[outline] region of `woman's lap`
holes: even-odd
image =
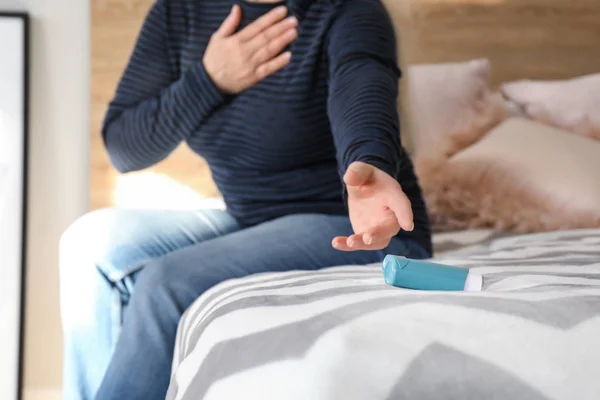
[[[263,272],[298,270],[313,270],[337,265],[364,264],[381,261],[385,252],[423,257],[425,253],[417,245],[394,239],[387,251],[344,253],[331,248],[331,239],[335,236],[351,233],[351,226],[347,216],[297,215],[285,217],[243,230],[238,230],[237,224],[227,224],[227,214],[221,214],[216,226],[212,218],[219,217],[218,213],[205,218],[199,223],[189,214],[142,211],[135,216],[122,214],[120,226],[135,225],[129,234],[119,233],[108,241],[112,247],[98,264],[98,270],[120,294],[123,302],[129,302],[121,333],[99,394],[99,399],[126,398],[164,398],[168,384],[171,359],[178,320],[182,312],[207,289],[225,280]],[[131,369],[136,371],[134,379],[126,379]],[[129,301],[130,288],[135,282],[135,292]]]

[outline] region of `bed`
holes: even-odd
[[[436,261],[471,268],[485,276],[485,290],[479,293],[418,292],[385,286],[379,265],[338,267],[315,272],[296,272],[259,275],[223,283],[201,296],[185,314],[179,326],[168,399],[220,400],[243,399],[377,400],[408,399],[512,399],[600,399],[600,381],[597,377],[597,367],[600,362],[600,230],[572,230],[558,232],[500,237],[490,231],[474,231],[436,236],[435,243],[439,252]]]

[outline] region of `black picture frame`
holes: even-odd
[[[17,341],[16,380],[14,384],[14,394],[3,392],[4,388],[0,388],[3,399],[9,399],[23,400],[23,365],[25,329],[26,270],[27,228],[28,186],[29,141],[30,113],[29,105],[30,99],[29,91],[30,87],[30,19],[28,14],[24,12],[6,12],[0,11],[0,21],[7,19],[17,20],[21,22],[22,32],[22,65],[23,69],[22,74],[22,136],[21,195],[21,207],[20,270],[18,320],[19,324],[17,337]]]

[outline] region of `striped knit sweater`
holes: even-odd
[[[229,211],[245,227],[289,214],[302,213],[347,214],[341,177],[350,163],[360,161],[371,164],[397,178],[412,203],[415,219],[415,231],[399,235],[409,235],[431,252],[430,232],[426,210],[411,162],[400,143],[397,104],[399,72],[396,61],[396,45],[393,27],[384,7],[378,0],[285,0],[290,12],[300,20],[298,37],[289,47],[292,53],[291,64],[237,96],[221,95],[203,68],[202,57],[211,35],[228,15],[234,2],[242,7],[244,27],[280,3],[252,3],[245,0],[157,0],[147,16],[134,50],[104,121],[103,137],[113,165],[121,172],[140,170],[163,160],[182,142],[206,160]]]

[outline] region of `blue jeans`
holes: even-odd
[[[146,400],[164,399],[169,384],[172,356],[178,322],[181,315],[204,291],[225,280],[269,271],[314,270],[331,266],[380,262],[387,253],[407,255],[416,259],[429,256],[417,243],[394,239],[385,251],[344,253],[331,248],[331,241],[334,236],[351,234],[352,230],[348,217],[306,214],[288,216],[243,230],[230,215],[221,210],[184,211],[124,210],[108,209],[90,213],[75,222],[65,233],[61,241],[61,310],[64,333],[64,396],[65,400],[110,399]]]

